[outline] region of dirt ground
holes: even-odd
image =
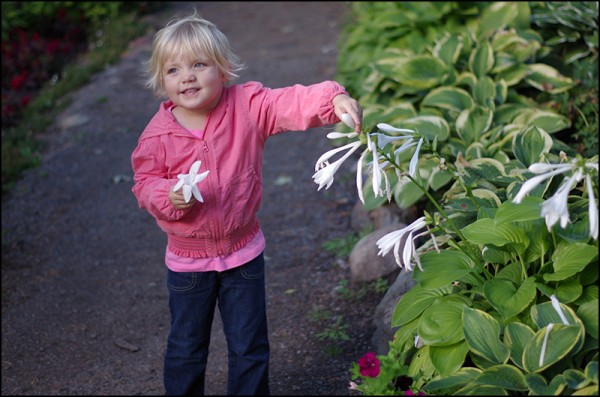
[[[133,195],[130,156],[140,133],[160,103],[141,83],[142,62],[149,56],[151,35],[135,41],[120,62],[97,75],[90,83],[73,95],[73,102],[49,128],[41,167],[28,171],[2,203],[2,395],[163,395],[162,360],[169,324],[164,262],[165,237],[147,213],[139,208]],[[305,132],[291,132],[272,138],[267,144],[264,173],[264,197],[259,217],[266,236],[267,303],[271,346],[271,389],[273,395],[349,395],[350,365],[371,348],[372,315],[382,295],[361,285],[343,284],[351,277],[346,262],[320,246],[326,241],[350,234],[350,214],[356,198],[351,170],[341,170],[331,189],[318,191],[311,177],[316,159],[331,147],[322,128]],[[310,84],[335,77],[336,44],[348,6],[346,2],[175,2],[167,12],[152,16],[157,29],[175,14],[188,14],[193,7],[223,30],[248,67],[239,81],[257,80],[273,88],[297,83]],[[213,327],[206,393],[220,396],[226,391],[226,348],[218,317]]]

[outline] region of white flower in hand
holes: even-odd
[[[186,204],[191,198],[192,194],[199,202],[203,202],[202,196],[198,188],[197,183],[198,183],[206,178],[209,172],[208,170],[200,174],[198,174],[199,169],[201,164],[201,160],[197,160],[199,161],[194,162],[190,168],[189,174],[179,174],[178,176],[179,180],[172,190],[177,191],[182,188],[184,197]]]

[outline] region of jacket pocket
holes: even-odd
[[[225,226],[228,231],[235,230],[250,223],[254,220],[260,206],[262,194],[262,190],[261,181],[255,170],[252,168],[238,175],[230,180],[224,193]]]

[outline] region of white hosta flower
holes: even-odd
[[[597,240],[598,238],[599,228],[598,209],[596,205],[596,201],[593,189],[592,181],[590,176],[588,173],[586,176],[586,183],[588,191],[588,198],[589,202],[588,207],[588,211],[590,230],[590,236]]]
[[[568,178],[566,180],[551,198],[545,201],[542,205],[541,212],[541,216],[545,218],[546,224],[549,232],[555,223],[560,220],[560,224],[563,229],[569,224],[568,199],[569,193],[573,186],[577,183],[577,179],[581,179],[581,172],[577,171],[575,174]]]
[[[315,173],[312,177],[315,183],[319,184],[318,189],[319,190],[324,187],[328,189],[333,182],[335,174],[345,160],[362,145],[360,141],[356,141],[326,152],[318,159],[315,165]],[[354,137],[358,135],[355,133],[345,134],[333,132],[327,135],[331,139],[339,138],[343,136],[350,137]],[[330,164],[329,159],[336,154],[347,149],[347,152],[338,160]]]
[[[404,266],[407,270],[412,271],[412,262],[414,261],[418,265],[419,269],[423,270],[415,248],[414,240],[423,235],[429,233],[428,230],[413,237],[415,231],[419,230],[427,226],[427,222],[425,221],[425,217],[420,217],[412,223],[404,228],[387,234],[378,240],[376,244],[379,249],[378,255],[385,256],[389,251],[393,249],[396,262],[400,267]],[[400,249],[402,245],[402,258],[400,258]]]
[[[589,205],[588,214],[590,218],[590,231],[589,235],[595,239],[598,239],[598,211],[592,181],[588,170],[596,170],[598,173],[598,164],[589,162],[582,164],[575,159],[569,163],[555,164],[539,163],[535,163],[529,166],[529,171],[541,175],[538,175],[525,182],[513,200],[513,203],[520,203],[526,195],[530,193],[534,188],[547,179],[559,174],[568,172],[572,172],[571,176],[567,177],[553,196],[542,204],[541,216],[545,218],[546,224],[549,229],[560,220],[561,227],[565,227],[569,224],[568,201],[569,192],[585,177],[585,183],[587,190]]]
[[[544,336],[543,342],[540,354],[539,362],[539,366],[542,367],[544,361],[546,349],[550,331],[551,331],[554,325],[553,323],[549,323],[546,328],[546,332]]]
[[[550,296],[551,300],[551,303],[553,307],[561,319],[563,323],[563,324],[568,325],[570,324],[567,319],[562,310],[560,303],[554,294]]]
[[[198,187],[197,184],[198,183],[206,178],[209,172],[208,170],[200,174],[198,174],[199,169],[201,164],[201,159],[192,164],[188,174],[179,174],[178,177],[179,180],[172,190],[177,191],[182,188],[184,197],[186,203],[190,201],[192,194],[199,202],[203,202],[203,199]]]

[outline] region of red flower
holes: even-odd
[[[15,76],[11,79],[10,85],[13,90],[17,90],[21,88],[21,87],[28,77],[28,73],[24,72],[19,75]]]
[[[416,394],[414,393],[410,390],[406,390],[404,394],[406,396],[423,396],[427,395],[425,393],[420,391]]]
[[[373,352],[368,352],[358,360],[359,369],[361,376],[376,378],[380,373],[380,361]]]

